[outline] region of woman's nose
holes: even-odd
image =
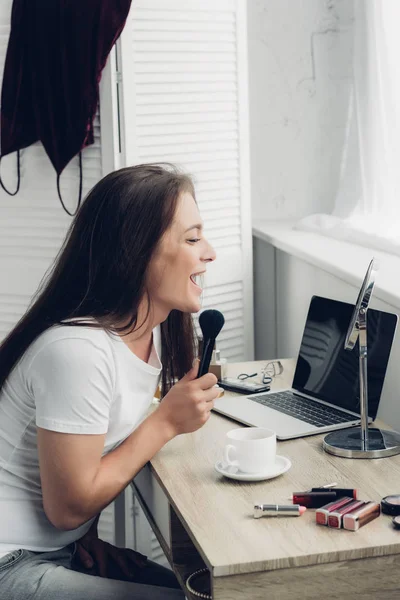
[[[208,242],[207,243],[207,248],[202,258],[203,262],[211,262],[215,260],[216,258],[216,253],[212,245]]]

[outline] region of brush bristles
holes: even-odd
[[[210,339],[215,339],[220,332],[225,322],[224,315],[219,311],[214,309],[210,309],[202,312],[199,318],[199,323],[203,336],[203,340]]]

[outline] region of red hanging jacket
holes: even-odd
[[[56,171],[58,186],[60,174],[72,158],[94,141],[93,122],[99,99],[99,81],[108,56],[123,28],[130,9],[131,0],[13,0],[11,27],[4,72],[1,99],[1,157],[19,150],[40,140]]]

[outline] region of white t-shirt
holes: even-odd
[[[39,336],[27,350],[8,378],[0,393],[0,558],[12,550],[21,548],[34,551],[51,551],[61,548],[78,539],[88,530],[93,520],[72,531],[62,531],[55,528],[46,517],[43,507],[37,447],[37,426],[54,431],[78,434],[106,434],[103,455],[113,449],[129,435],[145,417],[153,399],[161,371],[161,344],[159,326],[153,330],[153,346],[148,364],[139,359],[117,335],[109,334],[103,330],[80,326],[54,326]]]

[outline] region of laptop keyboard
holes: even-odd
[[[277,410],[283,413],[297,418],[300,420],[318,427],[323,427],[351,421],[357,419],[356,417],[344,412],[325,405],[321,405],[314,401],[295,394],[291,392],[280,392],[275,394],[259,395],[252,395],[247,398],[261,404]]]

